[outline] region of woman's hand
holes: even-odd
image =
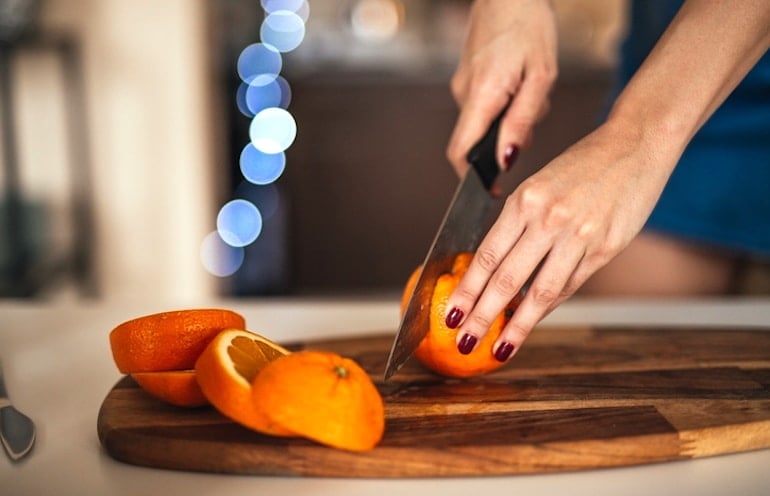
[[[665,153],[644,144],[640,133],[630,132],[635,126],[608,122],[564,152],[520,185],[508,198],[499,217],[479,247],[465,276],[447,302],[447,326],[455,327],[462,322],[457,336],[458,348],[468,354],[486,333],[492,321],[521,289],[540,265],[520,305],[501,334],[494,348],[495,358],[504,362],[517,350],[537,323],[553,309],[570,296],[596,271],[622,250],[641,229],[655,204],[678,157],[678,153]]]
[[[511,357],[534,327],[546,314],[575,292],[594,273],[625,247],[642,228],[687,143],[770,46],[770,2],[759,0],[728,2],[686,0],[667,30],[615,102],[606,123],[564,152],[520,185],[508,198],[501,214],[481,244],[465,276],[448,300],[447,326],[460,329],[457,336],[459,351],[469,353],[489,328],[489,324],[535,273],[524,299],[494,345],[494,354],[501,362]],[[510,106],[501,123],[498,156],[505,158],[508,145],[525,146],[533,124],[545,107],[548,90],[556,72],[555,25],[549,4],[545,1],[479,0],[473,7],[472,26],[465,53],[452,85],[462,111],[447,153],[460,174],[467,168],[464,155],[511,99]]]
[[[477,0],[471,8],[470,29],[459,65],[451,81],[451,90],[461,110],[447,149],[447,155],[460,178],[468,168],[466,156],[471,147],[482,137],[496,117],[509,105],[501,121],[496,156],[503,169],[510,167],[520,150],[530,144],[533,125],[548,111],[548,95],[557,74],[557,28],[552,6],[548,0]]]

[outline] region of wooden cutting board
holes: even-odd
[[[331,350],[355,359],[374,377],[386,404],[386,432],[380,445],[368,453],[354,453],[328,448],[303,439],[271,438],[240,427],[209,407],[190,410],[166,405],[148,396],[128,376],[119,381],[106,397],[98,415],[98,435],[106,451],[116,459],[136,465],[184,470],[227,473],[348,477],[396,477],[493,475],[566,471],[686,459],[770,447],[770,330],[549,327],[535,331],[515,359],[501,370],[480,379],[454,380],[433,375],[413,359],[386,384],[381,381],[393,334],[297,344],[291,347]]]

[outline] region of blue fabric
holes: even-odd
[[[770,258],[770,51],[763,57],[735,90],[696,135],[684,153],[646,225],[646,229],[735,251],[739,253]],[[622,47],[615,95],[622,88],[641,64],[682,4],[682,0],[635,0],[631,3],[629,34]]]

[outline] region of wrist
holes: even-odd
[[[638,150],[647,154],[659,164],[668,164],[673,168],[690,140],[696,126],[689,124],[687,119],[680,114],[655,105],[655,98],[648,98],[638,102],[633,102],[621,95],[613,106],[603,126],[618,140],[622,140]]]

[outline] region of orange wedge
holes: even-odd
[[[179,370],[177,371],[147,372],[131,373],[135,381],[149,394],[162,401],[181,407],[197,407],[209,404],[199,387],[194,370]]]
[[[226,309],[193,309],[164,312],[145,316],[130,320],[119,325],[111,331],[109,338],[114,360],[119,370],[123,373],[148,372],[193,369],[196,360],[205,347],[220,331],[230,328],[244,329],[245,321],[241,315]]]
[[[383,400],[368,374],[353,360],[326,351],[300,351],[276,359],[265,366],[256,376],[252,385],[253,403],[262,416],[268,419],[268,425],[273,426],[277,425],[295,434],[335,448],[356,451],[370,450],[380,442],[384,432],[384,409]],[[262,430],[260,425],[256,425],[257,430]]]
[[[195,369],[198,383],[204,395],[214,407],[226,416],[244,426],[268,434],[282,436],[293,435],[290,431],[272,423],[257,406],[252,399],[251,384],[257,374],[272,361],[289,353],[289,351],[272,341],[258,334],[243,330],[228,329],[218,334],[201,353],[195,364]]]

